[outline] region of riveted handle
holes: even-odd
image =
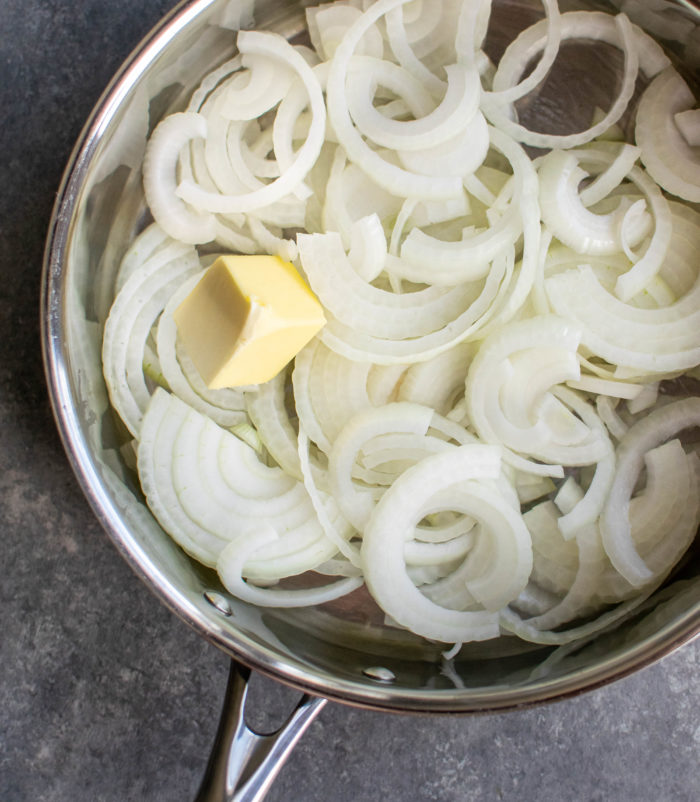
[[[272,734],[260,734],[250,729],[245,722],[246,699],[251,670],[232,660],[223,708],[216,737],[205,774],[194,802],[261,802],[294,746],[326,703],[326,699],[304,694],[286,722]]]

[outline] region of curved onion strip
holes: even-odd
[[[564,538],[568,540],[576,534],[579,529],[596,521],[602,509],[611,485],[616,463],[614,448],[606,434],[603,424],[592,407],[574,392],[560,386],[552,392],[577,413],[588,427],[599,434],[599,438],[605,445],[604,453],[597,463],[593,478],[582,499],[559,519],[558,524]]]
[[[390,47],[399,64],[424,85],[437,97],[442,95],[445,91],[445,83],[427,68],[416,55],[411,47],[404,22],[404,8],[400,6],[387,13],[385,19],[386,33]]]
[[[388,402],[398,400],[397,392],[406,370],[406,365],[400,364],[386,365],[373,364],[368,375],[367,384],[367,392],[371,402],[375,406],[379,406]]]
[[[174,240],[156,223],[152,223],[139,234],[127,250],[121,260],[115,281],[114,292],[116,296],[133,273],[140,269],[147,262],[156,257],[164,262],[180,256],[186,256],[192,252],[191,246]]]
[[[700,282],[684,297],[670,306],[657,309],[641,309],[629,306],[616,298],[603,287],[590,266],[585,265],[545,279],[546,291],[551,304],[557,314],[572,321],[581,328],[581,343],[586,349],[611,363],[650,373],[660,373],[687,369],[700,362],[700,309],[697,304],[700,293]]]
[[[252,192],[239,195],[222,195],[203,190],[190,181],[183,181],[177,189],[178,195],[198,208],[214,212],[227,213],[255,210],[279,200],[295,190],[315,163],[323,145],[326,110],[320,85],[312,69],[298,52],[281,36],[267,32],[241,31],[238,36],[238,48],[243,53],[257,53],[281,60],[295,70],[303,82],[308,93],[312,116],[307,139],[298,151],[292,165],[274,181]]]
[[[347,161],[343,147],[336,147],[326,185],[322,211],[322,228],[323,232],[334,231],[340,232],[345,247],[349,249],[353,245],[352,227],[355,222],[365,216],[367,208],[372,208],[383,222],[393,219],[401,208],[402,199],[393,196],[386,190],[373,181],[372,177]]]
[[[640,148],[624,143],[620,147],[612,162],[585,187],[579,193],[581,201],[585,207],[589,207],[600,201],[621,184],[634,166],[641,152]],[[581,155],[585,160],[585,150]]]
[[[242,55],[237,53],[233,58],[225,62],[217,68],[206,75],[192,95],[185,111],[192,112],[199,112],[211,93],[216,89],[218,85],[231,75],[241,69]]]
[[[668,254],[673,232],[671,208],[655,183],[639,168],[632,167],[626,175],[644,194],[654,219],[654,232],[643,256],[627,271],[618,277],[615,288],[616,295],[626,302],[643,290],[655,278]],[[609,155],[594,148],[586,148],[582,159],[606,163],[610,159]]]
[[[350,420],[340,433],[333,444],[329,457],[328,472],[330,489],[343,514],[355,527],[358,531],[362,531],[374,506],[373,497],[365,490],[361,490],[352,483],[352,470],[357,454],[363,443],[371,438],[384,433],[399,432],[426,435],[434,414],[433,409],[406,402],[389,404],[379,408],[372,408],[358,414]]]
[[[285,408],[285,385],[287,376],[286,371],[282,371],[276,377],[252,390],[245,393],[247,411],[265,448],[281,468],[289,475],[302,481],[302,475],[298,457],[297,435],[292,426]]]
[[[144,191],[148,205],[156,221],[169,235],[184,242],[195,244],[209,242],[215,238],[215,222],[213,216],[189,207],[177,196],[176,171],[179,154],[186,144],[195,138],[205,138],[207,133],[206,122],[198,113],[184,112],[170,115],[160,122],[149,139],[144,157],[143,168]]]
[[[617,467],[611,488],[601,516],[601,531],[606,552],[617,571],[635,587],[645,584],[652,577],[652,573],[637,552],[630,532],[629,515],[630,498],[643,463],[644,454],[685,429],[700,425],[700,398],[690,398],[671,403],[654,411],[630,428],[620,442],[618,450]]]
[[[404,556],[407,566],[416,567],[439,566],[451,561],[462,560],[472,550],[474,543],[474,533],[465,533],[446,541],[435,543],[431,542],[409,541],[404,547]]]
[[[510,44],[499,61],[497,72],[494,76],[494,88],[513,86],[527,66],[546,45],[548,30],[548,20],[541,20],[520,33],[516,39]],[[615,18],[610,14],[599,11],[569,11],[561,14],[559,20],[561,27],[561,40],[578,39],[597,41],[619,47],[619,31],[616,26]],[[636,49],[639,55],[639,67],[647,78],[652,78],[671,63],[661,46],[637,25],[631,24]]]
[[[353,125],[348,107],[346,92],[346,83],[354,50],[365,32],[381,17],[408,0],[380,0],[372,6],[351,26],[334,54],[328,75],[327,92],[327,105],[329,118],[335,133],[351,160],[381,186],[400,197],[418,197],[422,199],[438,199],[455,197],[461,193],[461,180],[457,177],[427,177],[408,172],[388,162],[379,154],[369,148]]]
[[[531,561],[531,550],[529,536],[520,515],[502,504],[499,495],[474,479],[496,478],[500,470],[499,451],[491,447],[474,445],[457,448],[450,452],[426,458],[401,475],[378,503],[365,529],[362,550],[366,584],[379,606],[397,622],[426,637],[446,642],[479,640],[493,636],[493,614],[486,611],[462,612],[446,609],[432,602],[415,587],[406,572],[404,561],[405,540],[433,496],[445,497],[445,490],[460,508],[476,508],[476,518],[483,518],[484,528],[497,538],[481,579],[488,576],[490,581],[489,596],[520,592],[526,583]],[[473,578],[471,593],[486,593],[486,589],[478,578]],[[488,564],[498,564],[495,578]],[[500,528],[492,527],[500,516]]]
[[[139,447],[139,472],[143,487],[148,488],[147,499],[155,515],[183,548],[209,565],[215,563],[220,550],[234,535],[257,530],[262,525],[270,525],[281,534],[275,542],[257,549],[246,562],[245,574],[256,579],[275,580],[280,577],[303,572],[332,556],[337,549],[324,535],[303,485],[276,468],[264,467],[251,447],[163,390],[157,390],[146,414],[148,436]]]
[[[579,165],[579,161],[575,153],[558,150],[549,153],[541,160],[539,169],[540,187],[540,204],[542,220],[558,240],[580,254],[609,255],[622,251],[621,236],[622,223],[631,203],[623,197],[615,210],[606,214],[595,213],[586,208],[578,191],[578,186],[587,174]],[[631,247],[639,244],[646,233],[646,224],[629,233]]]
[[[499,623],[502,629],[516,635],[522,639],[533,643],[551,645],[562,645],[585,639],[602,632],[623,620],[644,603],[658,587],[662,583],[661,582],[632,599],[600,615],[592,621],[561,631],[541,630],[520,617],[517,613],[510,609],[500,612]]]
[[[524,79],[515,85],[506,84],[505,70],[497,69],[493,79],[492,90],[486,94],[487,99],[501,103],[512,103],[527,94],[534,89],[545,79],[555,60],[559,50],[562,34],[562,23],[557,0],[542,0],[546,16],[546,38],[542,54],[534,70]],[[527,66],[526,61],[518,72],[522,74]],[[503,57],[507,62],[510,57],[507,50]]]
[[[326,61],[331,58],[350,25],[363,14],[361,8],[334,3],[323,6],[310,7],[305,10],[310,39],[317,53]],[[358,52],[380,58],[382,57],[384,46],[383,38],[379,30],[375,28],[370,28],[362,39],[358,46]]]
[[[687,504],[691,489],[695,483],[691,477],[692,467],[680,442],[677,438],[646,452],[644,456],[644,465],[646,472],[645,489],[630,501],[630,527],[635,545],[647,561],[649,548],[669,538],[669,534],[681,516],[681,512]]]
[[[413,151],[433,147],[454,138],[474,117],[479,109],[480,85],[478,73],[458,65],[447,65],[447,89],[440,103],[426,115],[414,120],[400,121],[389,119],[372,105],[377,84],[382,82],[383,75],[389,70],[400,69],[388,62],[369,60],[361,56],[350,63],[351,72],[346,90],[349,112],[359,131],[379,146],[391,149]]]
[[[476,2],[462,2],[456,27],[455,48],[458,61],[469,66],[474,66],[477,62],[483,42],[487,32],[490,17],[492,0],[476,0]]]
[[[635,399],[640,393],[643,385],[613,380],[608,380],[588,375],[582,375],[579,380],[571,380],[567,381],[567,385],[571,388],[598,395],[604,395],[620,399]]]
[[[578,377],[579,370],[576,353],[580,335],[575,326],[562,318],[548,316],[511,323],[485,340],[471,363],[467,377],[465,393],[469,418],[480,437],[486,442],[502,444],[511,449],[549,461],[571,465],[595,462],[606,453],[602,427],[592,430],[578,419],[547,390],[556,383]],[[539,366],[531,370],[529,361]],[[524,359],[528,361],[522,365],[517,362]]]
[[[240,121],[257,119],[280,102],[291,86],[294,76],[293,71],[285,64],[264,54],[247,52],[241,48],[242,58],[241,62],[243,70],[235,75],[233,80],[228,82],[225,94],[218,109],[225,120]]]
[[[495,129],[489,128],[492,146],[508,159],[513,170],[514,189],[509,211],[504,214],[498,222],[484,233],[462,243],[441,242],[414,228],[401,247],[401,258],[420,264],[430,264],[433,268],[433,275],[441,266],[453,276],[453,281],[461,280],[459,270],[454,266],[475,260],[485,260],[500,252],[515,241],[521,231],[523,236],[523,254],[516,282],[496,317],[500,323],[507,322],[524,302],[534,282],[539,252],[540,231],[537,175],[531,162],[521,146]]]
[[[530,577],[530,586],[541,588],[560,597],[566,594],[574,582],[578,565],[578,553],[576,543],[564,540],[558,526],[559,517],[556,506],[550,499],[536,505],[523,514],[523,518],[531,534],[533,550],[533,567]]]
[[[470,287],[430,287],[410,293],[395,294],[378,288],[362,280],[353,268],[344,250],[340,236],[334,232],[323,234],[299,234],[297,240],[301,261],[312,289],[332,318],[358,331],[387,339],[400,340],[408,337],[417,338],[430,334],[456,317],[468,304],[472,291]]]
[[[372,366],[368,363],[352,362],[328,349],[320,340],[314,339],[297,355],[292,377],[297,414],[301,424],[306,430],[311,440],[325,453],[329,453],[332,443],[349,419],[362,410],[372,406],[367,389],[368,376]]]
[[[629,428],[627,424],[623,422],[619,415],[615,411],[615,401],[609,397],[600,395],[596,400],[596,405],[597,411],[601,419],[612,436],[618,440],[621,439]]]
[[[686,141],[678,129],[674,117],[676,113],[695,106],[695,99],[683,78],[670,66],[655,78],[642,95],[637,113],[635,135],[637,143],[642,151],[641,158],[648,172],[656,182],[669,192],[692,202],[700,202],[700,160],[697,153]]]
[[[187,413],[187,408],[171,405],[172,396],[159,388],[153,395],[144,419],[138,451],[138,467],[140,484],[150,509],[162,527],[186,552],[205,565],[213,566],[226,541],[223,537],[199,529],[191,524],[187,516],[182,515],[172,484],[171,462],[173,445],[176,435]]]
[[[463,390],[469,364],[476,350],[473,343],[462,343],[426,361],[410,366],[400,384],[398,395],[399,401],[409,401],[431,407],[441,414],[446,415],[454,405],[455,399]]]
[[[300,426],[298,437],[298,454],[305,487],[313,505],[317,516],[326,536],[336,547],[341,554],[348,559],[353,566],[359,567],[361,563],[359,549],[348,542],[348,528],[347,524],[342,525],[342,529],[331,520],[325,505],[332,501],[332,497],[326,496],[325,504],[314,481],[312,468],[309,455],[309,440],[302,426]]]
[[[482,108],[485,115],[494,126],[526,145],[545,148],[570,148],[589,142],[602,133],[621,118],[632,97],[638,72],[638,53],[632,25],[624,14],[618,14],[613,20],[618,33],[618,44],[624,52],[624,71],[621,89],[610,109],[603,119],[583,132],[567,135],[556,135],[533,132],[509,118],[508,112],[496,103],[488,102],[485,98]],[[575,36],[583,36],[583,31],[576,31]],[[566,28],[562,29],[562,38],[565,38]]]
[[[348,253],[348,258],[354,269],[363,280],[369,283],[378,277],[384,268],[387,254],[387,246],[386,237],[378,215],[374,213],[371,215],[363,217],[353,223],[350,230],[352,244]]]
[[[186,278],[200,272],[199,260],[194,249],[190,249],[189,255],[168,259],[166,251],[158,252],[147,260],[139,269],[134,271],[122,288],[112,306],[104,328],[102,348],[102,365],[111,403],[133,436],[138,437],[142,418],[151,396],[143,371],[144,351],[151,329],[172,294]]]
[[[528,620],[527,624],[543,630],[555,628],[590,611],[595,591],[597,577],[600,573],[604,555],[598,527],[590,524],[580,530],[575,538],[578,549],[578,567],[575,578],[564,598],[556,605],[546,612]]]
[[[480,292],[473,299],[468,299],[464,310],[435,330],[421,337],[401,339],[384,338],[358,331],[331,318],[320,334],[322,341],[336,352],[352,360],[369,361],[385,365],[429,359],[461,342],[465,341],[484,325],[495,310],[496,302],[507,287],[509,262],[505,257],[495,261]]]
[[[418,119],[428,117],[435,109],[435,101],[420,81],[398,65],[386,60],[354,55],[349,63],[351,81],[347,89],[348,109],[353,120],[362,133],[373,139],[374,129],[378,124],[380,135],[388,124],[398,135],[402,129],[402,124],[393,119],[393,115],[399,116],[409,114]],[[379,85],[397,97],[381,107],[381,112],[373,106]],[[372,106],[374,113],[367,107]],[[363,120],[367,123],[367,127],[363,124]]]
[[[487,155],[490,143],[488,126],[482,113],[478,110],[469,123],[454,137],[446,142],[419,150],[398,150],[397,154],[403,166],[412,171],[426,175],[438,176],[453,173],[465,177],[473,174],[482,164]],[[429,222],[439,222],[437,219]],[[445,204],[450,205],[448,200]]]
[[[252,552],[263,546],[275,542],[278,537],[277,532],[263,524],[260,528],[251,533],[235,538],[220,552],[216,567],[223,584],[233,595],[255,605],[266,607],[298,607],[322,604],[344,596],[361,586],[363,581],[361,577],[348,577],[320,587],[295,590],[287,590],[256,587],[243,579],[244,567]]]

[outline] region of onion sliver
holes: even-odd
[[[636,167],[631,167],[626,177],[644,193],[654,220],[654,232],[643,256],[635,261],[630,269],[618,277],[615,288],[616,295],[623,301],[627,301],[642,291],[654,280],[667,256],[673,235],[672,216],[670,206],[656,184],[649,178],[645,172]],[[581,160],[590,160],[594,163],[609,162],[610,156],[606,153],[591,147],[583,150]],[[621,224],[621,236],[622,244],[629,257],[630,231],[626,224],[628,219],[623,217]],[[619,154],[612,163],[610,167],[620,158]],[[632,212],[635,204],[628,210]],[[636,242],[637,236],[631,239]]]
[[[433,409],[406,402],[402,402],[371,409],[361,412],[351,419],[336,438],[329,456],[329,482],[332,493],[345,517],[361,532],[375,504],[371,494],[354,486],[352,479],[352,469],[358,452],[364,442],[377,435],[392,432],[412,433],[423,436],[427,432],[434,414]]]
[[[276,377],[252,390],[245,393],[247,410],[260,438],[268,452],[280,467],[289,475],[302,481],[302,472],[299,464],[297,435],[290,421],[285,405],[285,384],[287,377],[286,371],[282,371]]]
[[[696,102],[692,93],[683,79],[672,67],[668,67],[654,79],[644,92],[639,105],[635,133],[637,144],[641,149],[641,158],[647,170],[654,180],[669,192],[692,202],[700,202],[700,159],[697,148],[693,149],[687,143],[679,130],[674,118],[677,113],[693,107]]]
[[[682,430],[700,425],[700,398],[689,398],[671,403],[654,411],[630,428],[620,442],[614,479],[601,516],[601,531],[606,552],[617,571],[634,586],[638,587],[649,581],[653,575],[636,550],[630,531],[629,516],[630,499],[642,465],[645,453],[673,437]]]
[[[551,462],[570,465],[595,463],[607,452],[601,430],[591,430],[553,396],[549,390],[558,383],[577,378],[580,374],[576,352],[581,333],[567,320],[553,316],[545,316],[512,323],[485,339],[469,368],[465,393],[469,417],[478,434],[485,442],[501,444],[517,452]]]
[[[613,364],[635,369],[643,373],[662,373],[689,369],[700,362],[700,281],[684,297],[670,306],[656,309],[640,309],[624,303],[615,297],[603,287],[590,266],[583,265],[579,268],[546,278],[545,285],[548,298],[555,312],[581,328],[581,343],[589,352],[601,357]]]
[[[257,549],[246,560],[244,575],[268,581],[307,571],[334,555],[338,548],[325,536],[304,486],[278,469],[266,467],[251,447],[162,389],[157,389],[145,415],[138,457],[139,476],[150,507],[158,520],[185,550],[207,565],[215,565],[222,548],[238,534],[258,531],[263,525],[272,527],[279,535],[276,540]]]
[[[543,222],[559,240],[580,254],[595,254],[608,255],[622,251],[621,236],[622,221],[630,204],[623,198],[615,210],[607,214],[597,214],[584,207],[577,188],[587,174],[580,166],[575,153],[558,150],[551,152],[542,159],[539,170],[540,186],[540,205]],[[632,247],[638,244],[646,233],[645,227],[638,227],[630,242]]]
[[[494,637],[494,613],[486,611],[462,612],[446,609],[432,602],[417,589],[407,575],[404,560],[404,546],[406,539],[435,495],[445,497],[446,490],[459,509],[475,509],[474,517],[483,521],[484,527],[494,539],[490,564],[485,565],[481,580],[488,576],[490,589],[476,577],[471,593],[518,595],[525,585],[531,568],[531,548],[529,535],[520,515],[503,503],[498,494],[478,480],[497,478],[500,471],[499,449],[475,445],[456,448],[450,452],[426,458],[400,476],[378,503],[366,527],[361,551],[367,586],[380,607],[397,622],[422,636],[450,643]]]
[[[181,241],[194,244],[209,242],[216,237],[214,216],[189,207],[177,197],[176,178],[177,164],[180,152],[191,139],[206,137],[207,131],[206,122],[201,115],[189,111],[170,115],[160,122],[149,139],[144,157],[143,170],[144,191],[149,208],[159,225],[172,237]]]
[[[111,402],[133,436],[138,437],[142,417],[151,396],[143,371],[144,349],[152,328],[172,294],[187,278],[201,272],[201,267],[196,252],[191,247],[186,255],[172,255],[171,249],[161,249],[147,259],[140,268],[133,271],[114,301],[104,328],[102,350],[103,370]]]
[[[617,41],[612,41],[623,49],[624,55],[624,68],[622,84],[620,91],[612,106],[603,119],[585,131],[576,134],[562,135],[544,134],[531,131],[511,119],[506,109],[496,102],[485,99],[482,108],[487,118],[495,126],[524,144],[544,148],[571,148],[588,142],[604,132],[621,118],[633,95],[639,66],[639,58],[634,28],[624,14],[619,14],[613,18],[608,15],[601,15],[605,21],[601,27],[595,26],[593,37],[607,41],[608,26],[612,25],[617,33]],[[568,33],[575,37],[586,37],[586,23],[576,27],[569,28],[564,21],[567,15],[562,15],[562,39],[569,38]]]
[[[350,64],[349,85],[346,89],[349,111],[359,131],[379,146],[396,150],[416,151],[439,145],[455,137],[474,117],[478,111],[481,90],[478,73],[474,70],[468,70],[460,65],[449,65],[446,69],[448,79],[446,92],[440,104],[429,113],[417,119],[406,121],[391,120],[376,109],[372,102],[377,83],[381,83],[385,73],[400,69],[389,62],[377,61],[357,56]]]
[[[516,241],[523,230],[523,217],[530,204],[534,204],[530,211],[538,218],[538,185],[537,176],[530,160],[520,146],[497,130],[489,128],[491,145],[508,159],[513,169],[514,186],[509,209],[496,224],[482,233],[458,242],[441,241],[414,228],[401,246],[401,258],[411,263],[431,266],[430,282],[441,279],[443,283],[453,283],[480,277],[488,268],[488,263]],[[445,272],[444,277],[440,275],[440,270]]]
[[[230,542],[221,552],[217,561],[216,568],[225,587],[234,595],[252,604],[265,607],[302,607],[322,604],[344,596],[361,586],[363,581],[361,577],[348,577],[320,587],[290,590],[257,587],[243,579],[244,567],[251,553],[261,547],[275,542],[278,536],[274,529],[263,526],[251,535],[241,536]]]
[[[372,6],[349,28],[332,58],[327,83],[327,105],[329,118],[335,133],[351,160],[381,186],[398,196],[425,199],[439,199],[455,197],[461,193],[461,180],[457,177],[428,177],[409,172],[388,162],[366,144],[358,130],[353,126],[347,101],[346,82],[350,73],[350,65],[354,50],[365,32],[383,15],[407,1],[403,0],[380,0]]]
[[[320,84],[312,69],[300,54],[281,36],[267,32],[240,31],[238,37],[238,48],[243,53],[255,53],[279,60],[290,66],[302,80],[308,93],[312,116],[307,139],[297,153],[292,165],[274,181],[252,192],[236,195],[223,195],[203,190],[191,181],[183,181],[177,189],[177,194],[197,208],[213,212],[226,213],[252,211],[280,200],[295,190],[315,163],[324,141],[326,111]]]
[[[510,53],[506,50],[493,77],[492,90],[486,95],[487,99],[501,103],[511,103],[527,94],[538,86],[546,77],[556,58],[560,45],[562,34],[562,16],[559,11],[557,0],[542,0],[546,15],[546,34],[545,43],[540,60],[530,74],[516,85],[509,85],[505,67],[515,50],[521,47],[517,42],[511,46]],[[520,72],[523,72],[527,64],[523,64]]]

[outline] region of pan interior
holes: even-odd
[[[648,662],[693,636],[700,626],[699,561],[689,554],[667,584],[616,630],[574,647],[539,647],[511,637],[465,646],[455,660],[445,661],[441,653],[444,648],[385,625],[362,591],[320,608],[289,610],[256,609],[229,596],[214,573],[188,558],[161,529],[148,511],[124,446],[127,436],[109,405],[100,364],[101,331],[112,300],[114,279],[121,257],[132,239],[149,221],[141,187],[140,166],[148,133],[166,113],[181,109],[203,76],[234,53],[235,36],[230,27],[236,2],[192,2],[162,24],[113,85],[109,103],[103,100],[85,134],[57,209],[46,273],[45,316],[47,363],[57,416],[73,465],[97,513],[123,555],[168,605],[219,647],[288,682],[341,700],[388,709],[473,711],[523,705],[571,693],[610,680]],[[576,119],[570,112],[583,106],[577,99],[596,91],[601,108],[609,105],[621,63],[617,50],[570,45],[564,50],[566,66],[533,106],[519,108],[525,123],[538,120],[564,131],[588,126],[589,120]],[[515,34],[541,15],[541,4],[526,0],[497,2],[488,48],[495,60]],[[255,26],[279,32],[296,41],[304,41],[304,3],[259,0],[254,7]],[[699,42],[696,14],[676,3],[666,16],[642,12],[637,22],[654,33],[654,24],[696,26],[683,42]],[[687,74],[696,70],[700,53],[684,43],[664,41],[676,54]],[[608,3],[576,7],[615,9]]]

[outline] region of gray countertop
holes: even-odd
[[[81,126],[106,83],[133,46],[174,3],[170,0],[1,0],[0,11],[1,80],[0,305],[0,519],[3,567],[0,584],[0,801],[64,802],[192,799],[205,766],[226,682],[228,660],[162,607],[125,564],[92,515],[69,468],[56,433],[47,398],[40,355],[38,300],[43,241],[60,175]],[[606,800],[611,802],[700,799],[700,643],[695,642],[641,673],[575,699],[534,710],[478,717],[398,717],[327,704],[283,770],[269,797],[272,802],[449,800]]]

